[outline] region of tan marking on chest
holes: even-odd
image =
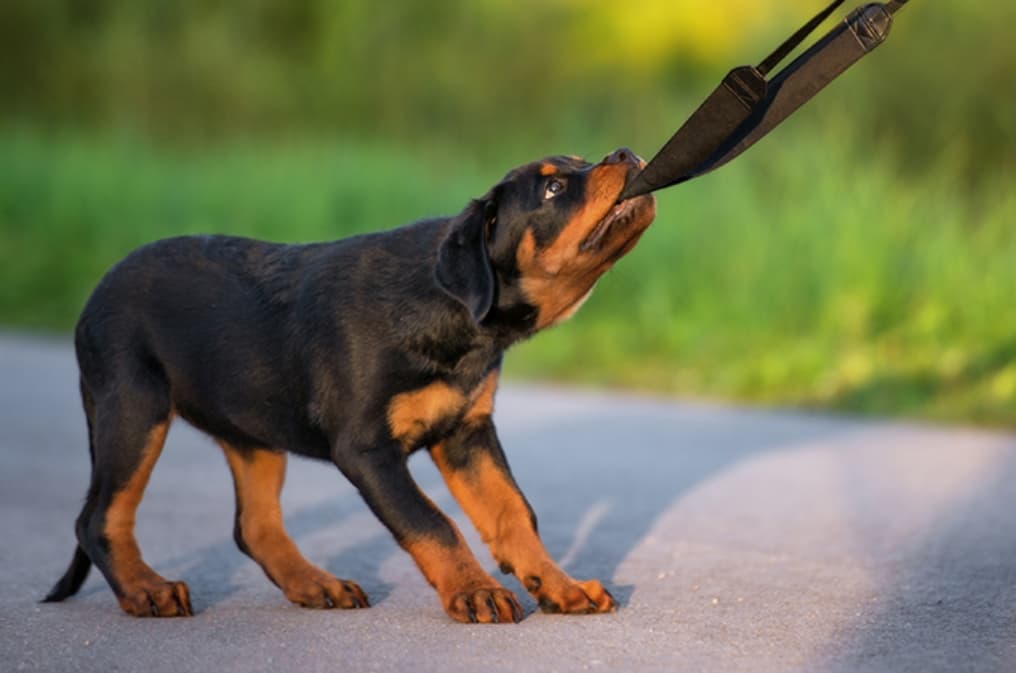
[[[393,397],[388,406],[387,419],[392,436],[408,448],[412,448],[432,427],[441,421],[461,413],[468,401],[462,392],[441,381],[437,381],[419,389],[398,394]]]

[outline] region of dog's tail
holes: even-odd
[[[41,602],[47,603],[61,601],[77,592],[87,578],[92,565],[92,561],[79,543],[75,550],[69,567]],[[79,385],[87,424],[90,462],[93,470],[95,463],[95,452],[93,426],[94,410],[94,404],[91,396],[82,380]],[[90,505],[95,496],[95,490],[90,487],[82,514],[83,518],[91,509]]]
[[[92,563],[90,559],[79,544],[75,550],[71,563],[67,570],[41,602],[47,603],[61,601],[77,592],[83,584],[89,573]]]

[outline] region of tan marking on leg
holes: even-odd
[[[436,381],[420,389],[395,395],[388,405],[387,414],[388,425],[393,437],[403,444],[406,449],[413,448],[431,427],[442,420],[460,413],[467,403],[465,395],[460,391],[441,381]]]
[[[497,585],[497,583],[479,564],[456,529],[456,542],[454,546],[449,547],[429,538],[422,538],[407,541],[402,545],[412,556],[427,580],[438,592],[442,597],[476,587]]]
[[[402,547],[411,554],[427,580],[436,590],[447,614],[457,621],[489,623],[494,622],[519,622],[522,617],[522,609],[513,593],[504,588],[480,566],[456,529],[456,543],[450,547],[432,539],[422,538],[404,541]]]
[[[488,375],[473,394],[471,404],[462,421],[467,423],[477,421],[483,418],[492,416],[494,407],[494,398],[497,388],[500,372],[495,370]]]
[[[123,487],[114,494],[105,514],[104,536],[109,543],[109,567],[115,579],[117,599],[124,611],[135,616],[186,616],[192,613],[188,590],[183,582],[168,582],[144,562],[134,533],[136,513],[153,469],[161,453],[172,417],[153,426],[149,432],[136,469]]]
[[[505,569],[509,569],[536,598],[545,611],[572,613],[605,612],[615,609],[613,600],[598,581],[578,582],[563,572],[547,553],[533,526],[529,509],[514,483],[502,468],[496,465],[489,455],[481,454],[470,467],[464,470],[455,470],[447,462],[442,445],[436,445],[431,453],[451,492],[474,524],[497,562]]]
[[[290,601],[308,607],[364,607],[368,605],[367,598],[355,583],[338,579],[307,561],[285,531],[279,498],[285,477],[287,457],[285,453],[261,449],[241,451],[219,440],[234,479],[241,537],[250,554],[261,566],[270,580],[278,586]]]

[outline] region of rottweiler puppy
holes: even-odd
[[[567,613],[608,612],[616,605],[599,581],[571,579],[547,554],[537,532],[536,518],[510,472],[491,417],[503,354],[514,343],[570,317],[587,298],[600,276],[634,246],[655,216],[655,200],[649,195],[617,203],[623,188],[645,164],[629,150],[620,148],[595,165],[574,157],[552,157],[517,168],[455,217],[423,220],[397,229],[318,244],[286,245],[226,236],[187,236],[158,241],[132,252],[105,275],[88,301],[75,329],[75,343],[92,465],[91,483],[75,528],[78,545],[69,568],[44,600],[59,601],[78,591],[93,562],[105,576],[124,611],[135,616],[184,616],[193,614],[186,584],[164,579],[144,562],[134,535],[135,513],[172,421],[179,417],[211,436],[220,445],[233,476],[236,500],[234,539],[294,604],[322,608],[368,607],[368,598],[355,582],[334,577],[306,560],[285,531],[279,498],[289,452],[333,462],[433,584],[448,615],[459,622],[517,622],[524,616],[517,598],[480,567],[454,524],[419,490],[406,466],[409,453],[425,447],[504,573],[514,574],[545,611]]]

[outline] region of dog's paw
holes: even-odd
[[[451,594],[445,602],[445,611],[454,620],[465,623],[519,623],[523,616],[522,609],[515,595],[510,591],[498,586],[461,591]]]
[[[286,597],[292,602],[303,607],[323,609],[341,608],[350,609],[370,607],[368,598],[359,585],[352,581],[339,579],[323,571],[313,567],[309,567],[300,572],[289,576],[279,582]]]
[[[122,587],[118,600],[121,607],[127,614],[140,617],[165,617],[192,616],[193,612],[187,586],[183,581],[167,581],[157,576],[153,576],[124,587]]]
[[[541,584],[536,578],[527,578],[527,587],[536,599],[541,610],[546,613],[581,614],[606,613],[616,609],[616,603],[610,593],[597,580],[579,581],[568,580],[549,586]]]

